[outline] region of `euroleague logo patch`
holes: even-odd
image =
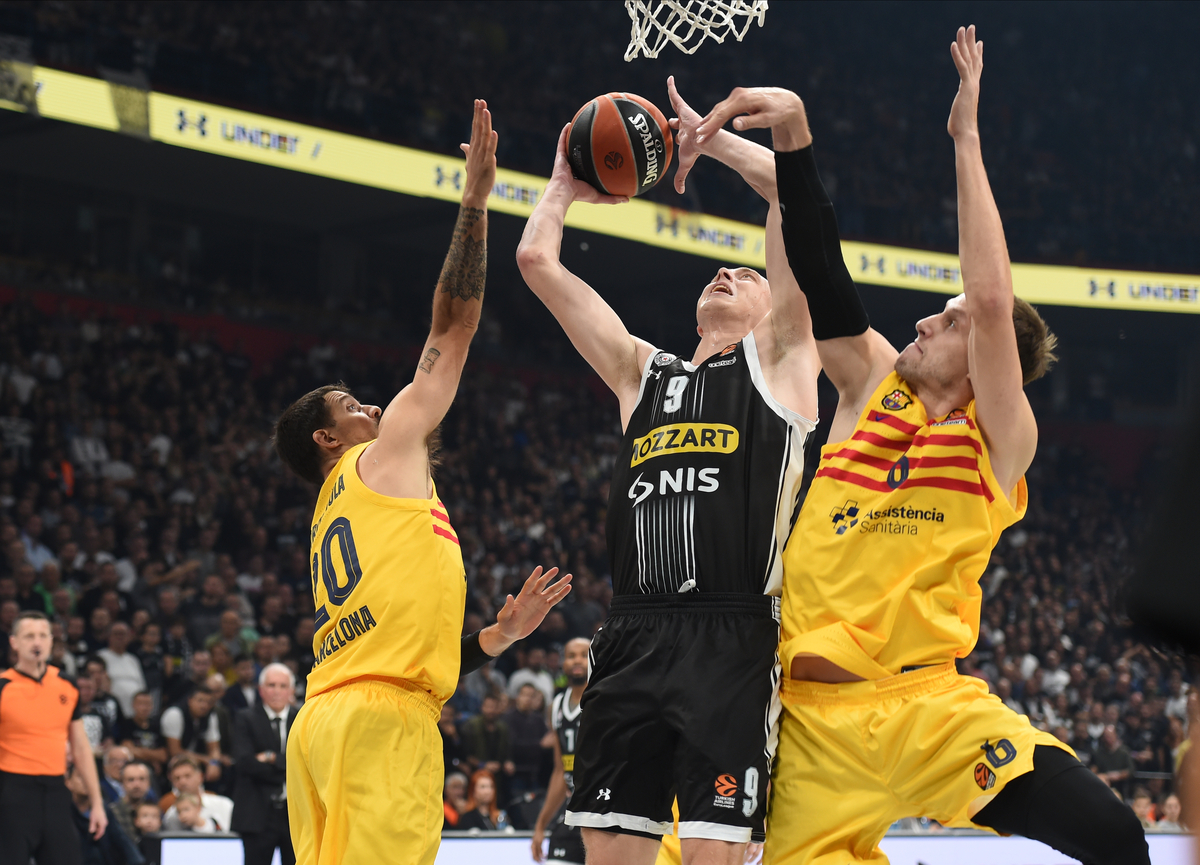
[[[899,411],[904,409],[912,404],[912,398],[906,393],[899,389],[897,389],[883,397],[881,403],[884,408],[893,411]]]
[[[732,809],[736,807],[736,798],[738,791],[738,784],[736,778],[729,774],[722,774],[715,781],[715,787],[716,795],[713,803],[715,807],[727,808]]]
[[[981,762],[975,766],[974,773],[975,782],[984,791],[989,790],[993,787],[996,781],[996,774],[985,763]]]
[[[623,166],[624,159],[622,155],[619,151],[613,151],[604,156],[604,165],[610,170],[616,170]]]

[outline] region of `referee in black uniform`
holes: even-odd
[[[76,770],[85,781],[91,804],[88,830],[97,840],[106,832],[107,820],[94,757],[80,715],[79,694],[74,684],[60,675],[58,668],[47,665],[52,645],[50,622],[42,612],[26,611],[17,616],[9,641],[18,658],[16,665],[0,674],[0,865],[29,865],[31,858],[39,865],[78,865],[81,861],[79,837],[72,818],[73,802],[63,780],[66,772],[66,745],[69,740]]]

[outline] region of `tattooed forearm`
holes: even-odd
[[[419,370],[427,374],[431,374],[434,365],[442,353],[437,349],[430,346],[419,364]]]
[[[450,295],[452,299],[467,301],[481,299],[484,293],[486,270],[486,238],[472,237],[477,225],[485,216],[486,210],[463,205],[460,210],[450,247],[439,279],[440,291]]]

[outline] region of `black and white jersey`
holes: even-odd
[[[643,370],[638,401],[630,418],[614,470],[607,522],[607,542],[612,565],[614,596],[692,591],[778,595],[781,591],[783,551],[792,528],[803,472],[804,442],[816,425],[777,402],[766,386],[752,333],[697,366],[671,354],[655,350]]]
[[[562,757],[562,765],[569,798],[574,792],[573,772],[581,709],[578,704],[572,709],[570,705],[570,688],[555,696],[552,705],[552,726],[557,736]]]

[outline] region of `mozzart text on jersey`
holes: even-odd
[[[699,452],[728,454],[737,450],[739,442],[739,433],[734,427],[723,424],[681,423],[657,427],[648,432],[646,436],[634,439],[631,466],[635,466],[644,461],[666,453],[678,453]]]

